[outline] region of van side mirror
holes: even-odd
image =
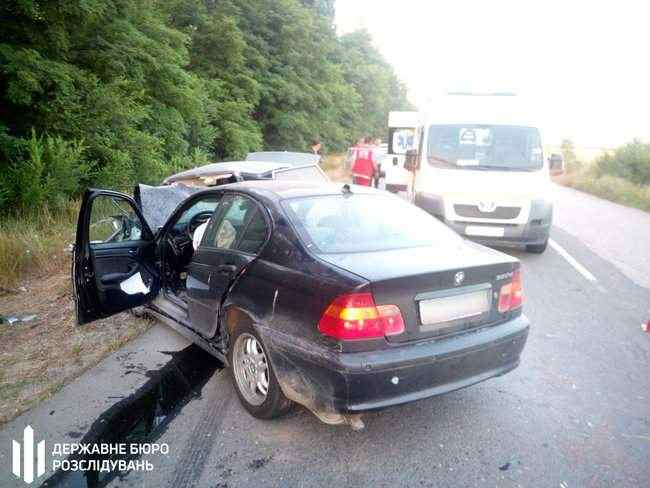
[[[548,158],[549,164],[549,170],[552,175],[558,175],[564,173],[564,164],[563,155],[555,153]]]
[[[418,151],[415,149],[410,149],[406,151],[405,158],[404,168],[409,171],[414,172],[418,169],[419,164]]]

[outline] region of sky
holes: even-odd
[[[369,31],[376,45],[408,87],[410,99],[421,109],[433,105],[431,101],[449,91],[509,91],[517,93],[540,127],[548,144],[557,144],[564,137],[583,147],[614,147],[638,137],[650,142],[650,3],[643,0],[535,0],[462,0],[336,0],[336,26],[340,35],[363,27]]]

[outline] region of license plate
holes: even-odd
[[[480,226],[467,226],[465,229],[465,234],[469,236],[499,237],[504,237],[504,227]]]
[[[477,316],[489,311],[491,306],[491,288],[479,291],[444,297],[423,300],[419,302],[420,315],[422,326],[428,326]]]

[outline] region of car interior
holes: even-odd
[[[219,197],[211,196],[197,201],[183,212],[169,229],[163,244],[163,260],[164,266],[163,273],[165,290],[172,298],[176,297],[185,303],[186,274],[187,268],[194,254],[193,239],[196,229],[211,219],[219,203]]]
[[[168,296],[184,307],[186,300],[186,289],[187,269],[196,251],[193,244],[193,238],[199,227],[206,224],[201,243],[219,249],[234,249],[249,254],[257,253],[267,236],[267,225],[261,212],[252,200],[238,195],[229,195],[224,197],[210,196],[195,202],[181,214],[168,231],[163,246],[163,264],[164,288]]]

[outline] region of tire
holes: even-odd
[[[530,253],[539,254],[540,254],[544,253],[548,245],[548,238],[543,244],[535,245],[527,245],[526,247],[526,251]]]
[[[231,338],[231,346],[228,352],[228,357],[233,384],[242,405],[252,416],[262,419],[270,419],[279,417],[287,413],[294,404],[284,396],[269,359],[268,353],[258,333],[249,325],[242,325],[236,327]],[[263,361],[266,366],[265,370],[261,369],[259,364]],[[248,360],[248,364],[244,364],[243,360]]]

